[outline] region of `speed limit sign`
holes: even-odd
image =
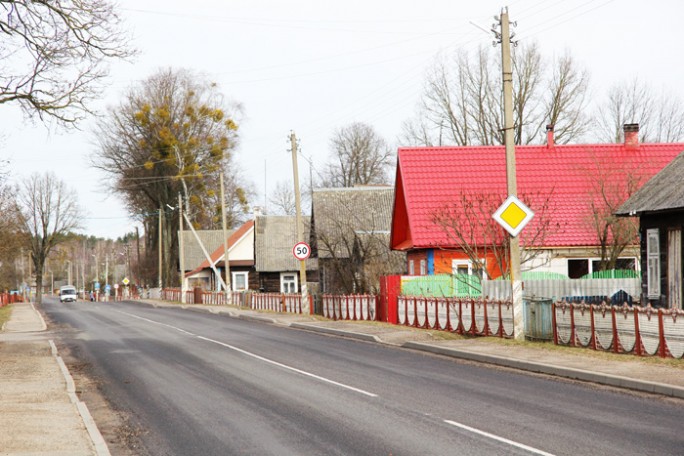
[[[311,249],[309,245],[305,242],[299,242],[295,244],[292,251],[295,258],[301,261],[305,260],[309,257],[311,253]]]

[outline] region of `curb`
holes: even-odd
[[[66,382],[67,392],[72,403],[75,404],[77,410],[82,419],[95,450],[97,456],[111,456],[109,449],[85,403],[79,400],[75,391],[75,384],[71,375],[63,360],[59,355],[56,346],[51,338],[49,342],[53,355],[56,359],[64,378]]]
[[[349,338],[370,342],[383,343],[379,336],[367,334],[349,331],[331,328],[318,326],[314,324],[298,323],[291,323],[288,325],[292,328],[306,330]]]
[[[37,314],[40,319],[41,323],[41,327],[40,331],[44,331],[47,330],[47,325],[42,315],[35,307],[33,302],[30,302],[31,307],[33,311]]]
[[[505,358],[497,356],[470,352],[457,349],[436,346],[418,342],[405,342],[402,347],[479,362],[533,372],[596,383],[605,385],[680,398],[684,398],[684,388],[671,385],[634,379],[625,377],[559,366]]]

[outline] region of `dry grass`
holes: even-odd
[[[0,307],[0,328],[2,328],[7,321],[9,321],[10,316],[12,311],[12,306],[10,305],[8,306]]]

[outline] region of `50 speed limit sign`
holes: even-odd
[[[305,242],[299,242],[295,244],[292,251],[295,258],[301,261],[305,260],[309,257],[311,253],[311,249],[309,245]]]

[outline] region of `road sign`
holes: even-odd
[[[301,261],[305,260],[309,257],[311,253],[311,249],[309,245],[305,242],[298,242],[293,248],[292,252],[295,258]]]
[[[96,281],[95,283],[94,281],[94,288],[95,290],[99,290],[100,288],[100,283]]]
[[[513,195],[510,195],[493,215],[493,218],[505,229],[509,232],[511,236],[516,237],[531,219],[534,215],[534,212],[517,198]]]
[[[126,276],[122,281],[122,283],[125,285],[127,285],[131,282],[130,281]]]
[[[117,282],[116,284],[115,282],[114,287],[115,290],[119,288],[119,284]]]
[[[105,286],[105,291],[109,292],[111,289],[111,285],[107,284]]]

